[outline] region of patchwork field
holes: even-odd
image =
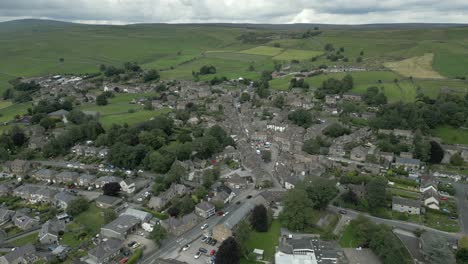
[[[288,60],[286,61],[293,60],[307,60],[312,58],[313,57],[323,54],[323,52],[310,50],[308,50],[288,49],[278,55],[277,55],[272,59],[279,60]]]
[[[419,57],[414,57],[400,61],[395,62],[391,62],[383,63],[386,67],[406,77],[421,78],[440,79],[445,78],[437,72],[432,69],[434,54],[432,53],[428,53],[423,56]]]
[[[274,47],[264,46],[259,46],[257,47],[241,51],[240,53],[251,54],[258,55],[271,56],[275,56],[283,52],[283,49]]]

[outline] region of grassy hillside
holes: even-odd
[[[400,79],[404,76],[412,76],[414,70],[423,69],[442,80],[418,79],[414,83],[422,83],[421,88],[430,90],[431,96],[435,96],[443,88],[466,90],[468,85],[461,81],[452,86],[453,82],[445,77],[468,76],[468,27],[455,27],[449,28],[387,27],[379,29],[375,27],[367,27],[360,29],[353,27],[325,27],[320,35],[305,39],[292,38],[290,34],[304,32],[304,25],[290,26],[286,32],[282,27],[243,25],[168,25],[162,24],[115,26],[82,25],[50,21],[26,20],[0,23],[0,92],[9,87],[8,80],[21,76],[33,76],[60,73],[85,73],[96,72],[100,64],[120,65],[128,61],[138,62],[145,68],[154,68],[160,70],[163,79],[192,79],[192,71],[198,71],[201,66],[211,63],[218,69],[216,76],[257,78],[262,70],[272,70],[275,60],[287,65],[292,60],[297,60],[301,63],[293,65],[297,70],[322,64],[333,65],[337,64],[320,55],[324,53],[323,46],[330,42],[336,49],[343,48],[342,54],[348,58],[348,62],[339,62],[338,64],[356,65],[356,59],[362,55],[363,62],[358,65],[383,70],[385,65],[404,65],[394,70],[399,72],[379,71],[366,74],[356,74],[357,82],[356,92],[361,92],[380,79]],[[388,84],[384,87],[393,100],[412,100],[414,93],[408,95],[395,85]],[[242,41],[240,37],[248,33],[265,37],[259,41]],[[272,85],[282,88],[287,87],[287,80],[275,80]],[[314,85],[320,85],[323,77],[308,80]],[[425,58],[424,54],[432,54],[430,60],[413,58]],[[407,66],[408,62],[413,63],[414,68]],[[210,80],[214,75],[201,78]],[[316,61],[309,60],[318,56]]]

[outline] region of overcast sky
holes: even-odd
[[[390,23],[420,22],[427,23],[468,23],[468,0],[0,0],[0,21],[24,18],[38,18],[97,24],[159,23],[206,23],[215,22],[238,23],[308,23],[341,24]]]

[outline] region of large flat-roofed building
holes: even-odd
[[[340,259],[338,255],[338,250],[329,243],[316,239],[308,237],[300,238],[294,238],[282,237],[280,244],[276,253],[275,254],[275,264],[333,264],[340,263]]]

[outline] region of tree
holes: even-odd
[[[56,121],[53,119],[49,117],[44,117],[44,118],[40,120],[39,125],[43,127],[43,128],[47,130],[50,129],[55,128],[56,124]]]
[[[450,159],[450,163],[455,166],[462,166],[464,164],[464,160],[463,159],[459,153],[456,153],[452,155]]]
[[[251,251],[251,250],[246,244],[250,237],[252,229],[248,221],[244,220],[242,220],[237,226],[234,233],[234,236],[240,248],[241,253],[245,256],[249,256],[248,255]]]
[[[288,190],[284,198],[284,209],[280,216],[282,223],[292,231],[301,231],[312,224],[312,219],[314,203],[310,200],[306,191],[300,188],[293,188],[295,189]]]
[[[230,237],[225,240],[222,243],[219,248],[217,254],[216,252],[216,257],[215,264],[239,264],[241,255],[240,252],[240,248],[236,241],[233,237]]]
[[[9,132],[13,145],[17,147],[22,147],[27,141],[27,139],[26,134],[25,134],[23,129],[18,126],[14,125]]]
[[[290,120],[295,124],[304,128],[307,128],[311,126],[313,122],[313,118],[311,113],[308,111],[304,109],[299,109],[290,113],[289,112],[288,119]]]
[[[321,148],[324,147],[329,147],[330,145],[330,143],[323,139],[319,136],[315,137],[317,138],[311,139],[313,138],[305,140],[303,145],[302,150],[307,153],[312,155],[321,153]]]
[[[381,207],[385,206],[386,202],[386,187],[387,183],[386,179],[379,177],[378,178],[374,178],[368,183],[366,187],[367,193],[367,198],[369,206],[371,210]]]
[[[155,172],[160,173],[166,173],[170,168],[175,159],[174,155],[166,154],[164,155],[157,151],[152,151],[149,155],[146,160],[146,167]]]
[[[150,234],[149,237],[151,239],[158,245],[160,245],[161,241],[166,238],[167,234],[167,231],[159,224],[155,225],[154,225],[153,229]]]
[[[66,212],[70,215],[72,216],[76,216],[81,213],[85,211],[89,208],[89,201],[85,198],[81,196],[80,196],[75,199],[71,201],[67,208]]]
[[[329,52],[334,50],[334,48],[332,44],[331,43],[327,43],[324,47],[325,51]]]
[[[334,123],[328,126],[323,130],[323,134],[334,138],[339,137],[346,134],[349,134],[350,130],[337,123]]]
[[[103,106],[108,104],[107,98],[106,94],[103,93],[101,94],[96,97],[96,104],[100,106]]]
[[[468,249],[466,248],[461,248],[456,251],[456,258],[457,264],[468,264]]]
[[[274,106],[280,109],[283,109],[285,102],[285,100],[283,96],[281,95],[279,95],[274,99],[273,104]]]
[[[117,218],[117,215],[113,209],[109,208],[104,210],[103,209],[104,218],[104,222],[107,223],[108,223],[112,221]]]
[[[145,73],[143,77],[144,82],[148,82],[158,80],[160,79],[160,75],[158,71],[153,69],[150,70],[146,72]]]
[[[253,229],[257,231],[258,232],[267,232],[268,230],[268,220],[267,209],[262,205],[258,205],[256,206],[255,206],[252,213],[250,217],[250,223]]]
[[[430,159],[431,145],[428,141],[423,138],[422,134],[419,131],[415,133],[414,142],[413,140],[414,147],[414,151],[415,157],[423,161],[427,161]]]
[[[250,94],[245,92],[243,92],[240,97],[240,99],[239,99],[241,103],[243,103],[249,101],[250,101]]]
[[[430,143],[431,147],[430,152],[430,157],[429,162],[433,164],[437,164],[441,162],[444,156],[444,151],[440,145],[435,141],[431,141]]]
[[[109,182],[111,183],[106,183],[102,188],[104,195],[113,196],[118,196],[119,192],[120,192],[121,188],[120,184],[116,182]]]
[[[337,194],[338,190],[333,181],[328,180],[321,178],[319,178],[311,183],[306,185],[305,189],[307,193],[308,197],[314,205],[314,209],[322,210],[326,208],[328,204]]]
[[[261,157],[263,161],[267,163],[271,162],[272,156],[272,154],[270,150],[262,150],[261,153]]]

